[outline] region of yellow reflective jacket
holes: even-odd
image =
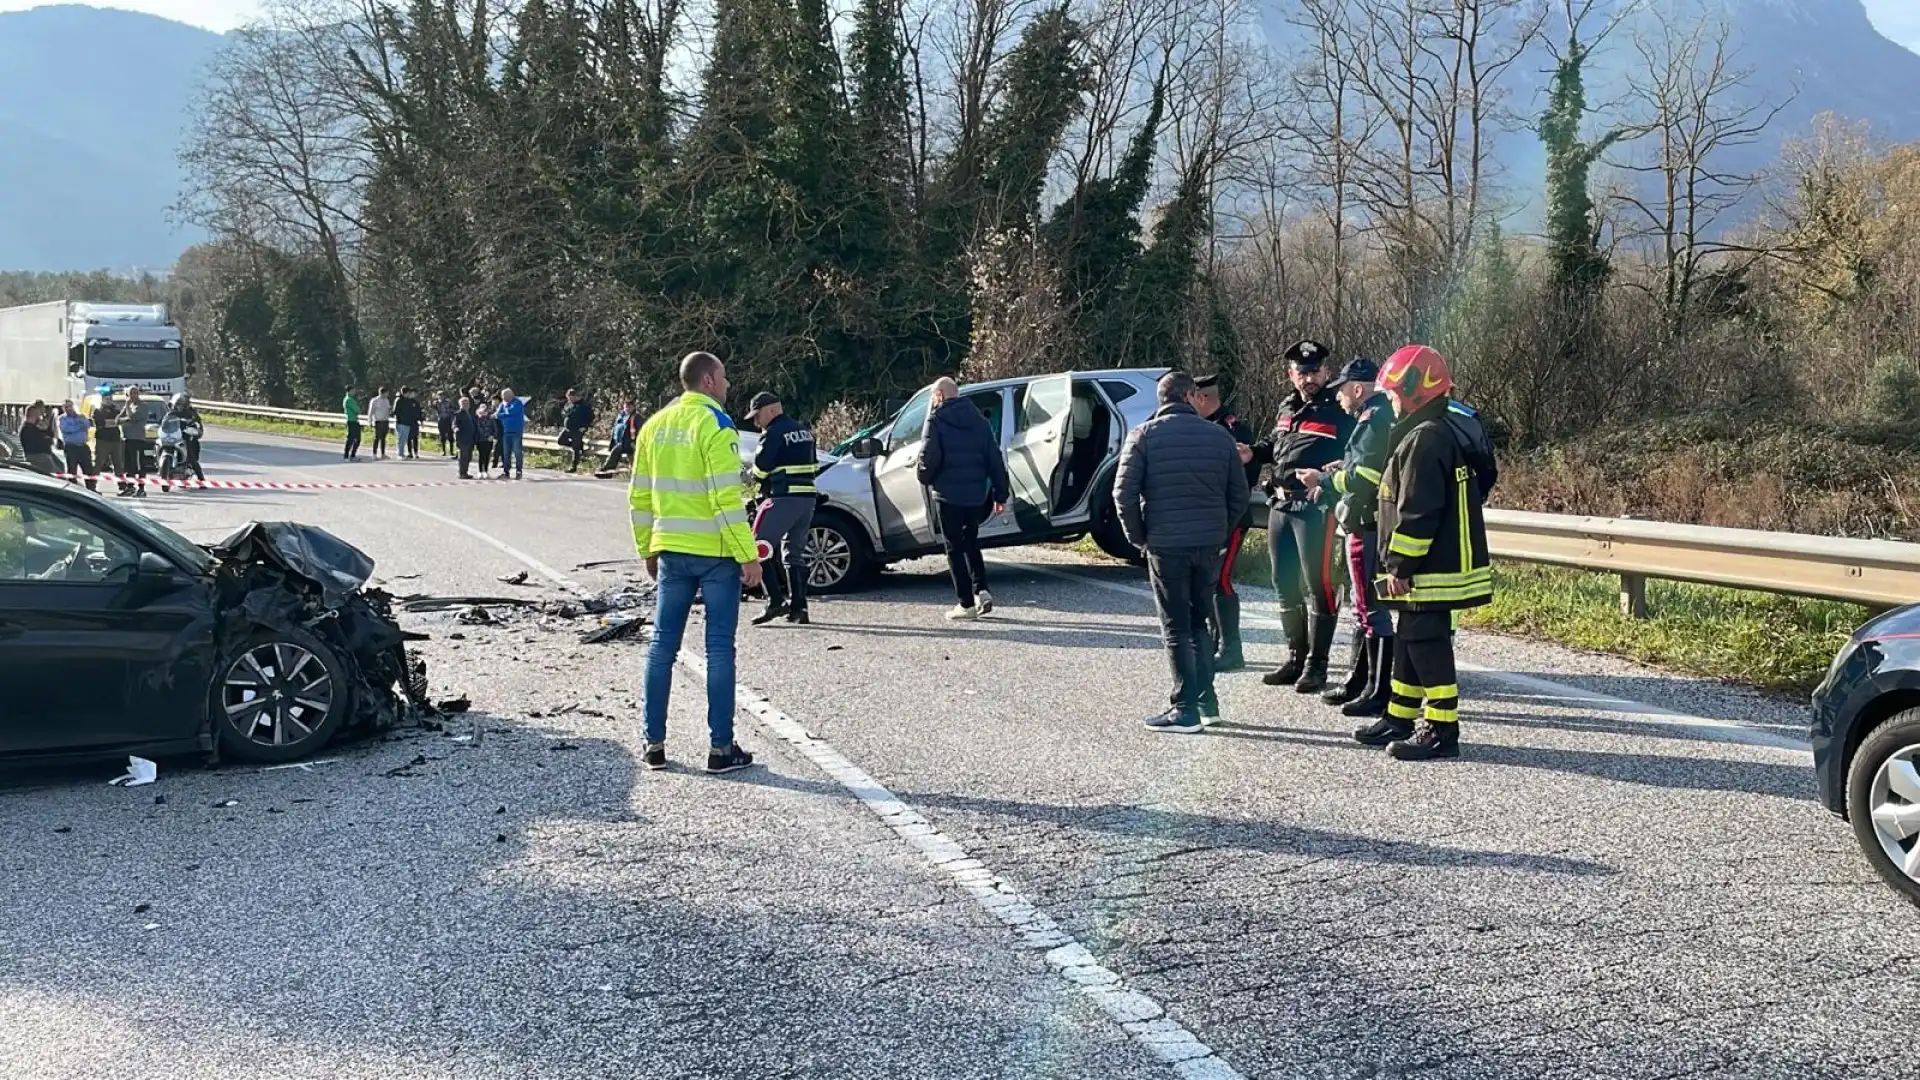
[[[644,557],[666,552],[733,559],[743,564],[757,561],[755,543],[744,506],[738,429],[719,404],[703,394],[688,391],[648,419],[637,435],[629,500],[635,548]]]

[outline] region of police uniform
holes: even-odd
[[[1332,511],[1343,543],[1354,621],[1351,670],[1345,684],[1323,694],[1323,700],[1350,716],[1379,716],[1386,707],[1392,666],[1392,616],[1379,605],[1374,580],[1377,569],[1376,526],[1379,479],[1386,459],[1394,412],[1387,394],[1376,389],[1357,407],[1355,427],[1339,463],[1323,476],[1320,491],[1321,503]],[[1350,362],[1328,387],[1337,391],[1348,382],[1374,382],[1379,367],[1370,359],[1358,358]]]
[[[756,547],[763,566],[763,580],[769,604],[766,610],[752,621],[760,626],[784,614],[790,623],[807,624],[808,541],[816,500],[815,477],[818,467],[813,434],[803,425],[783,413],[770,420],[761,434],[752,472],[760,484],[760,498],[753,524]],[[750,412],[780,403],[775,395],[764,391],[753,397]]]
[[[1489,603],[1493,590],[1482,504],[1490,483],[1491,454],[1482,425],[1468,412],[1450,408],[1451,379],[1443,358],[1426,346],[1409,346],[1394,355],[1380,374],[1380,384],[1396,396],[1400,414],[1390,433],[1391,446],[1379,485],[1378,520],[1381,577],[1409,583],[1406,593],[1382,596],[1382,605],[1396,612],[1394,673],[1385,717],[1354,733],[1359,742],[1385,746],[1393,756],[1407,761],[1459,756],[1458,686],[1451,631],[1458,611]]]
[[[1282,625],[1290,652],[1285,664],[1262,678],[1267,685],[1293,685],[1299,693],[1317,692],[1325,687],[1327,662],[1334,633],[1337,584],[1333,571],[1334,517],[1309,497],[1293,473],[1302,469],[1323,469],[1341,456],[1354,425],[1332,391],[1324,388],[1305,397],[1296,390],[1281,405],[1271,437],[1253,445],[1252,464],[1271,466],[1265,489],[1271,497],[1268,526],[1274,585],[1280,601]],[[1315,341],[1300,341],[1284,354],[1291,370],[1319,371],[1331,350]]]
[[[1235,566],[1247,532],[1252,523],[1253,508],[1250,500],[1246,513],[1235,524],[1226,546],[1214,605],[1212,635],[1218,649],[1214,666],[1216,672],[1238,671],[1245,666],[1240,628],[1240,599],[1234,584]],[[1226,429],[1237,444],[1251,446],[1256,441],[1252,428],[1223,403],[1208,419]],[[1194,378],[1195,386],[1201,389],[1216,388],[1218,376],[1209,375]],[[1250,490],[1258,483],[1259,464],[1247,464],[1246,471]]]

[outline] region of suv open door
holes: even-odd
[[[1033,380],[1026,388],[1020,406],[1015,434],[1008,450],[1008,465],[1016,512],[1026,528],[1044,528],[1054,518],[1054,495],[1061,466],[1071,452],[1073,436],[1071,426],[1073,390],[1073,377],[1070,373]]]

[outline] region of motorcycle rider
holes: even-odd
[[[163,484],[171,478],[170,474],[177,470],[183,479],[188,474],[203,482],[206,478],[200,463],[200,446],[204,431],[204,423],[192,404],[189,393],[179,392],[171,399],[168,411],[162,422],[163,441],[169,424],[177,424],[180,443],[180,457],[175,460],[174,469],[163,470]]]

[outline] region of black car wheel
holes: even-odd
[[[331,740],[347,718],[352,691],[345,671],[330,647],[312,634],[297,629],[259,632],[229,651],[220,665],[212,696],[219,743],[224,756],[255,762],[288,762],[317,752]]]
[[[1101,498],[1097,504],[1091,535],[1097,547],[1108,556],[1137,565],[1144,565],[1145,555],[1126,539],[1110,494]]]
[[[1848,781],[1849,816],[1860,845],[1879,875],[1910,901],[1920,906],[1920,709],[1909,709],[1890,718],[1867,736],[1849,764]]]
[[[841,513],[827,511],[816,513],[810,526],[808,590],[818,594],[841,593],[857,587],[873,570],[873,557],[871,547],[863,530]]]

